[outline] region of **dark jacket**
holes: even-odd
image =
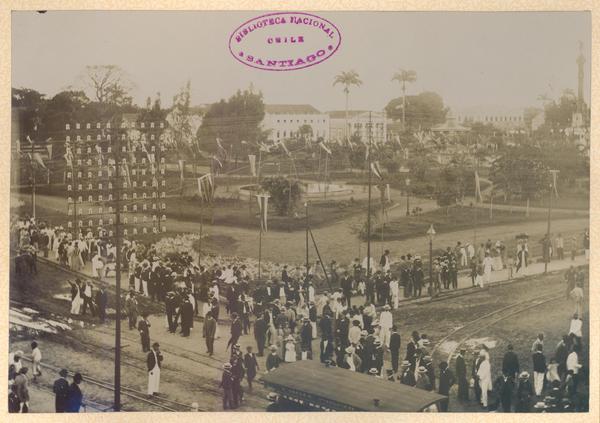
[[[456,357],[456,376],[460,379],[466,379],[467,375],[467,371],[466,364],[464,357],[463,357],[459,355],[459,356]]]
[[[244,356],[244,363],[246,370],[248,379],[252,379],[256,376],[258,367],[256,356],[254,353],[246,353]]]
[[[439,380],[438,392],[439,394],[448,396],[450,388],[455,384],[455,378],[450,369],[443,370],[445,371],[440,371]]]
[[[270,371],[275,368],[278,368],[280,363],[281,363],[281,360],[279,356],[275,354],[269,354],[267,357],[266,361],[266,365],[267,371]]]
[[[74,382],[70,384],[69,391],[68,390],[67,412],[78,413],[83,403],[83,396],[81,391],[78,385]]]
[[[203,336],[208,339],[213,339],[215,338],[216,328],[216,320],[212,318],[210,319],[205,319],[203,327]]]
[[[401,339],[400,334],[396,333],[398,332],[393,332],[390,337],[390,345],[389,347],[391,351],[399,351],[401,346]]]
[[[161,367],[161,363],[163,359],[162,354],[158,353],[157,353],[153,350],[152,350],[148,353],[147,358],[147,367],[148,371],[149,371],[153,370],[156,364],[155,353],[158,359],[158,365],[159,369]]]
[[[264,318],[261,317],[255,321],[254,328],[254,333],[255,339],[260,340],[264,340],[266,337],[267,327],[267,323]]]
[[[519,373],[520,369],[518,358],[516,354],[512,351],[508,351],[504,356],[502,368],[503,373],[506,375],[514,376],[516,372]]]
[[[534,372],[545,373],[547,368],[546,366],[546,362],[545,357],[542,352],[537,352],[532,355],[533,361],[533,368]]]
[[[69,395],[69,384],[67,380],[61,377],[55,381],[53,387],[53,391],[55,395],[55,411],[58,413],[65,412],[67,407]]]

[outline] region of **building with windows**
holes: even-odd
[[[305,137],[310,140],[316,140],[322,137],[325,142],[329,141],[330,135],[329,130],[330,126],[329,119],[329,115],[321,112],[311,105],[277,104],[279,105],[265,105],[265,116],[262,125],[263,129],[269,131],[268,138],[271,141],[276,142],[287,139]]]
[[[366,143],[369,139],[369,123],[372,123],[372,143],[382,143],[388,141],[388,123],[384,112],[372,112],[361,110],[348,110],[348,120],[346,120],[346,110],[326,112],[329,117],[330,127],[329,131],[332,140],[337,141],[342,141],[346,136],[346,124],[349,137],[355,136],[359,137]]]
[[[491,124],[495,127],[504,131],[511,132],[517,132],[526,130],[526,125],[524,117],[524,109],[520,108],[509,108],[498,106],[477,106],[479,107],[461,108],[453,108],[452,110],[458,124],[463,125],[470,123],[474,123]]]

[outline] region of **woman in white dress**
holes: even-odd
[[[285,354],[284,361],[287,362],[295,362],[296,360],[296,347],[294,338],[291,334],[286,338],[285,349]]]
[[[492,391],[492,386],[491,369],[490,362],[486,353],[482,350],[479,354],[483,361],[481,362],[478,370],[477,375],[479,379],[479,384],[481,391],[481,403],[484,407],[488,407],[488,391]]]

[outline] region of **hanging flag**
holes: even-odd
[[[282,148],[287,155],[290,156],[290,152],[286,146],[283,140],[280,140],[277,144],[282,147]]]
[[[212,178],[212,174],[209,173],[202,176],[197,179],[198,185],[199,195],[202,201],[209,203],[211,203],[213,199],[214,193],[214,183]]]
[[[220,172],[223,166],[222,162],[219,159],[216,155],[213,155],[211,161],[211,173],[216,175],[220,174]]]
[[[372,162],[371,165],[371,169],[375,176],[379,178],[379,179],[383,179],[382,173],[378,162]]]
[[[31,144],[33,144],[33,142],[29,136],[28,134],[26,137],[27,141]]]
[[[267,232],[267,221],[268,203],[268,199],[270,196],[266,194],[257,195],[257,199],[259,207],[260,221],[261,232]]]
[[[34,152],[33,155],[33,159],[41,168],[46,169],[46,167],[43,161],[42,157],[39,152]]]
[[[391,202],[390,187],[390,183],[386,184],[385,191],[386,200],[389,202]]]
[[[183,180],[184,180],[184,171],[185,161],[181,159],[178,160],[178,161],[180,172],[180,179]]]
[[[260,142],[258,143],[260,151],[267,152],[265,153],[270,153],[270,149],[271,147],[262,142]]]
[[[318,144],[327,154],[331,155],[332,153],[330,149],[326,146],[324,142],[320,141]]]
[[[552,172],[551,172],[553,176],[553,188],[556,198],[560,197],[559,196],[557,190],[557,173],[559,172],[554,171]]]
[[[48,156],[50,161],[52,158],[52,152],[53,146],[52,144],[48,144],[47,143],[46,148],[48,152]]]
[[[479,176],[477,171],[475,171],[475,196],[476,202],[482,201],[482,199],[480,187],[480,181]]]
[[[248,155],[249,160],[250,170],[252,176],[255,177],[257,176],[256,171],[256,155]]]
[[[72,168],[73,166],[73,161],[74,157],[72,151],[72,150],[67,144],[66,149],[66,154],[62,157],[64,157],[66,161],[68,166]]]
[[[402,144],[400,139],[399,134],[395,134],[395,137],[394,138],[396,142],[400,147],[401,148],[402,148]]]

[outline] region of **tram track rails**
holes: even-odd
[[[514,303],[493,311],[468,322],[465,324],[452,330],[438,341],[432,349],[431,355],[435,354],[445,342],[454,341],[455,343],[447,354],[446,362],[450,363],[455,351],[467,341],[475,335],[488,328],[495,325],[500,322],[532,309],[560,299],[564,298],[564,290],[556,289],[545,295],[536,298],[532,298]]]

